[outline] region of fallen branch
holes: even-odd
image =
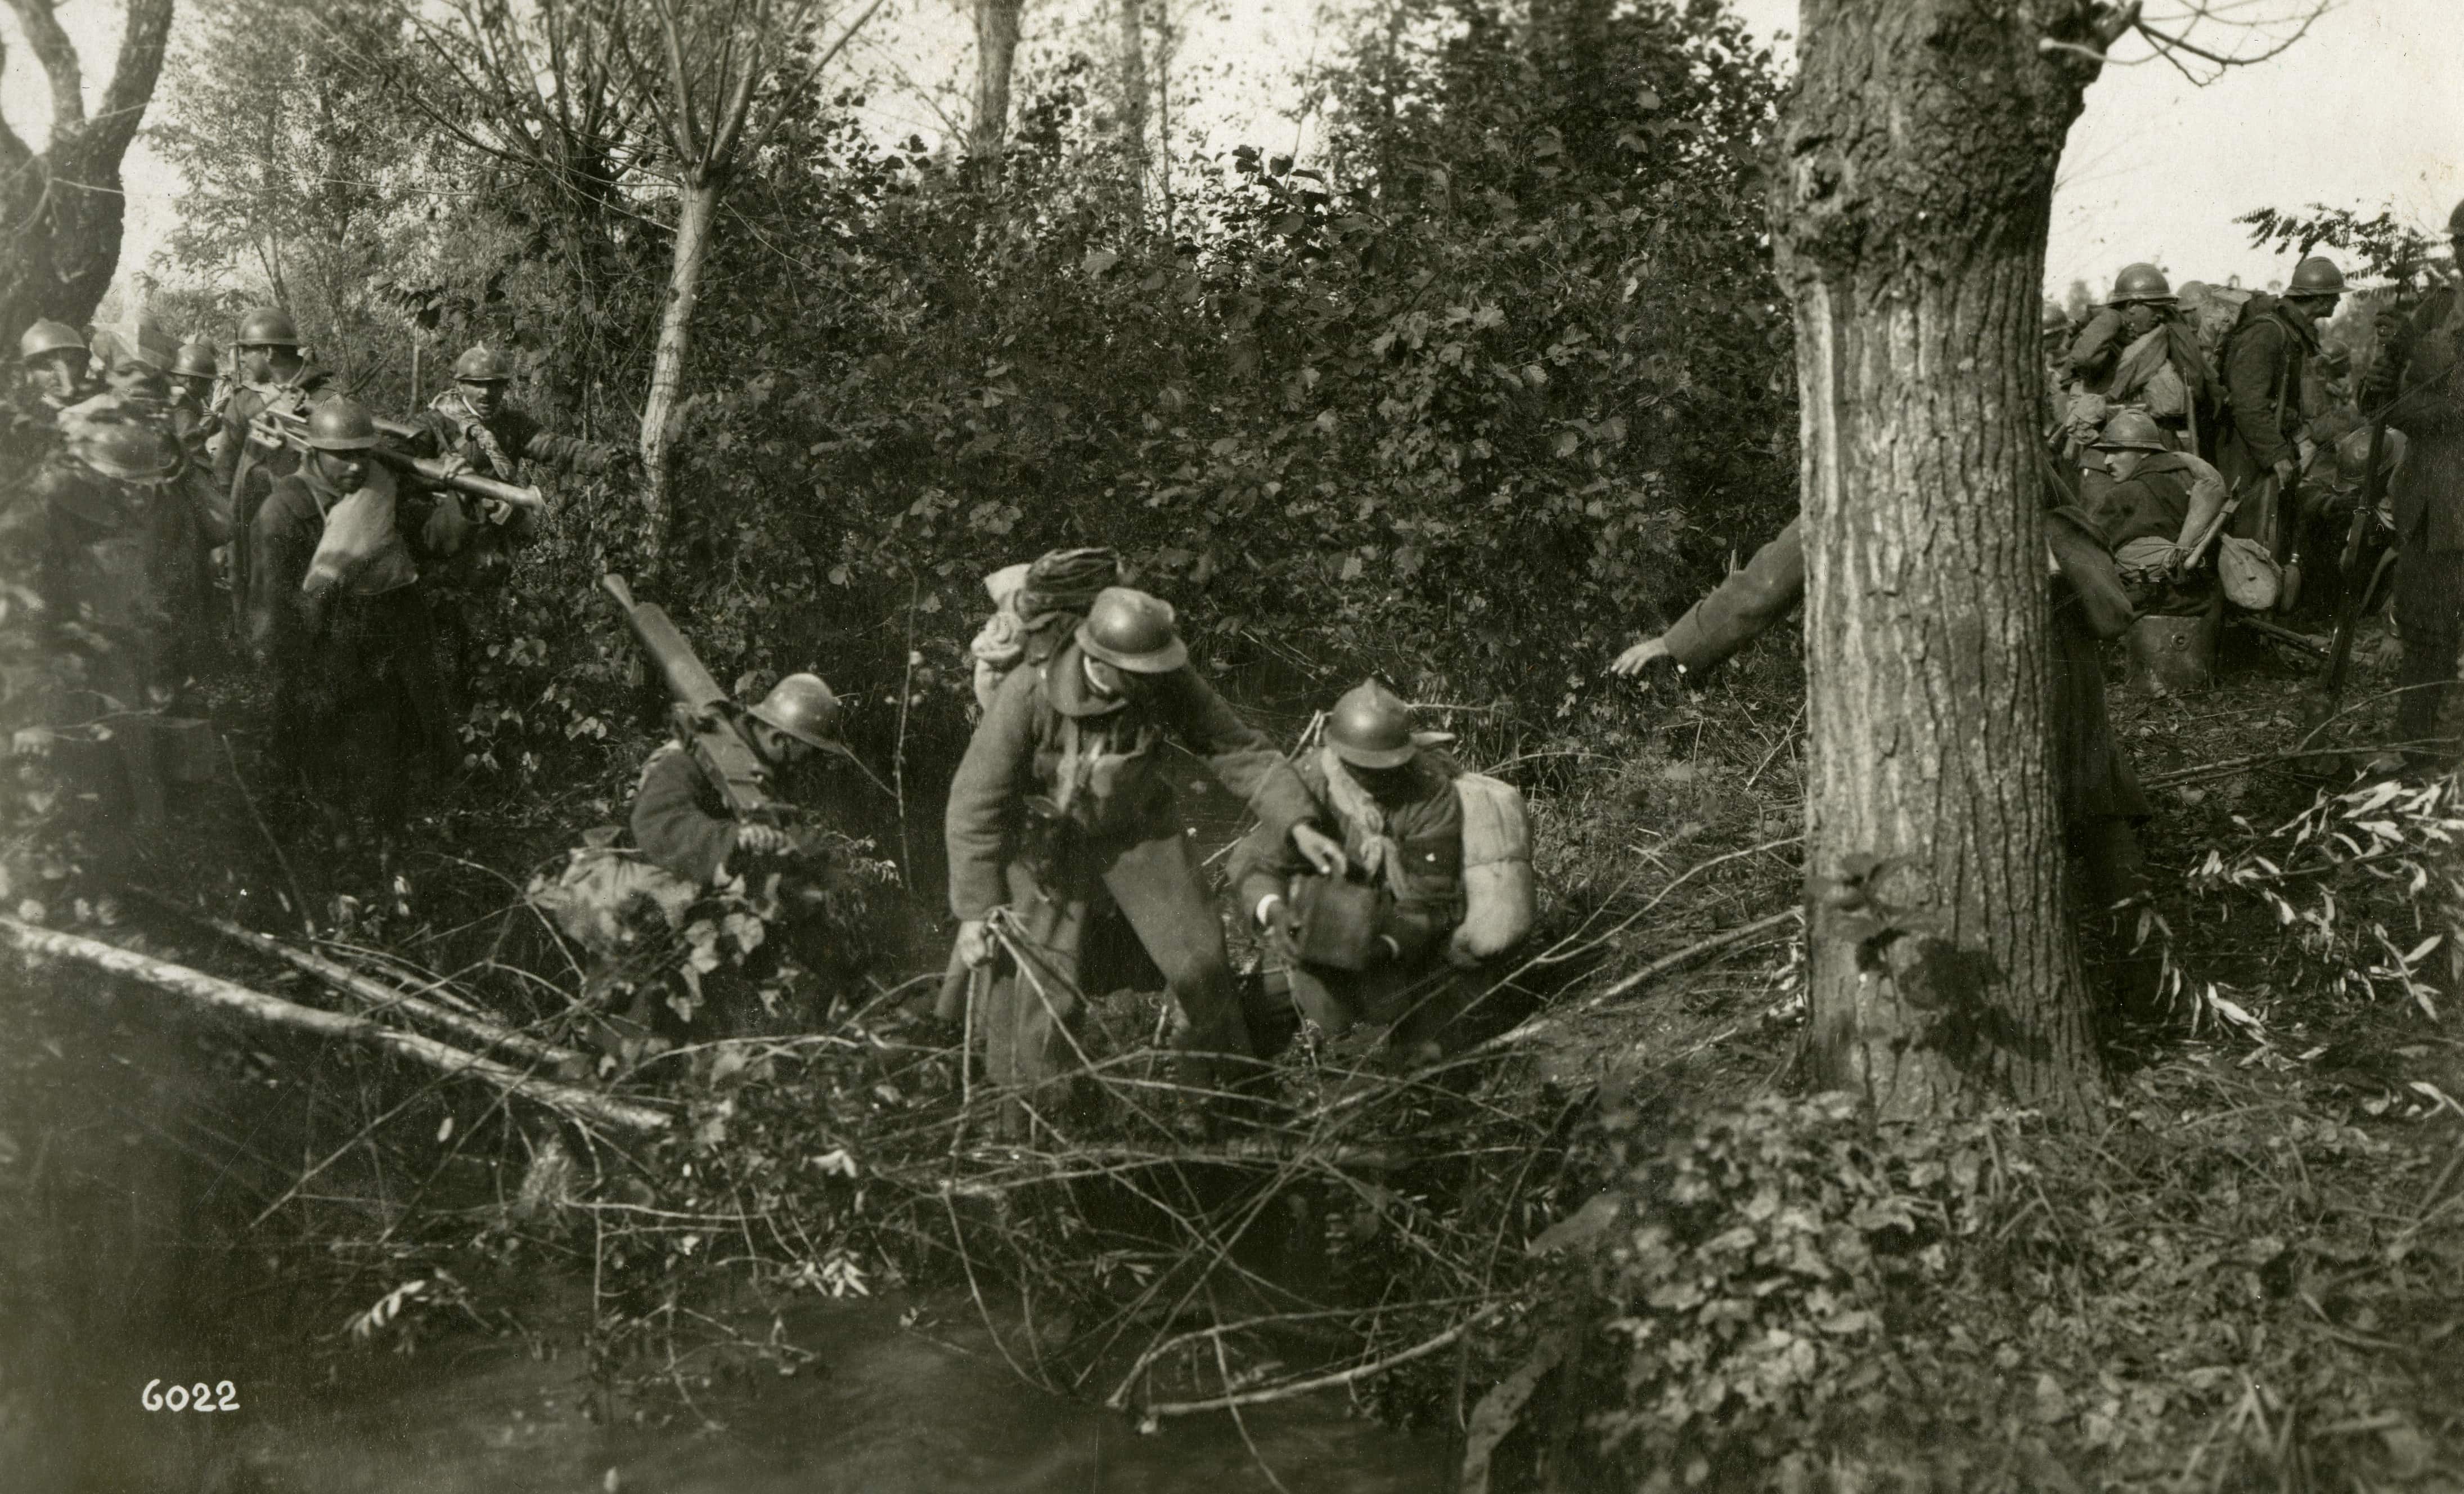
[[[274,1024],[373,1044],[449,1074],[473,1078],[566,1115],[638,1132],[663,1129],[671,1123],[668,1113],[558,1081],[545,1080],[417,1034],[380,1024],[364,1017],[328,1012],[284,1000],[188,968],[138,953],[100,941],[41,928],[9,918],[0,918],[0,933],[28,954],[73,960],[208,1005]]]
[[[2233,619],[2239,624],[2273,641],[2297,649],[2322,659],[2329,657],[2329,647],[2307,636],[2254,616],[2242,615]]]
[[[586,1055],[451,1009],[355,971],[334,961],[222,918],[198,911],[162,894],[135,886],[129,890],[143,900],[256,952],[287,963],[366,1008],[371,1015],[396,1010],[469,1038],[545,1063],[589,1062]]]
[[[1143,1416],[1150,1419],[1268,1403],[1350,1384],[1445,1348],[1505,1308],[1508,1304],[1495,1303],[1432,1338],[1383,1358],[1333,1373],[1261,1389],[1197,1401],[1155,1403],[1144,1408]]]

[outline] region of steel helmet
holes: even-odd
[[[165,435],[146,425],[127,421],[95,421],[77,443],[76,454],[87,465],[110,477],[135,482],[157,482],[174,475],[183,463],[179,446]]]
[[[825,750],[845,750],[837,726],[843,706],[822,678],[810,673],[794,673],[779,680],[748,715],[810,747]]]
[[[267,346],[296,348],[300,345],[296,323],[288,314],[277,308],[259,308],[249,313],[241,320],[235,341],[242,346]]]
[[[1086,655],[1132,673],[1163,674],[1182,667],[1188,659],[1186,644],[1177,634],[1175,611],[1170,604],[1142,591],[1125,587],[1107,587],[1098,593],[1074,636]]]
[[[353,451],[373,449],[380,444],[380,435],[372,416],[364,407],[345,397],[335,397],[315,406],[310,410],[303,445],[319,451]]]
[[[2048,334],[2068,332],[2070,323],[2068,314],[2060,305],[2048,301],[2042,306],[2041,330]]]
[[[1326,742],[1339,759],[1353,766],[1373,769],[1395,768],[1410,761],[1419,749],[1411,729],[1411,706],[1374,679],[1355,687],[1340,697],[1327,722]]]
[[[2100,450],[2133,450],[2164,452],[2173,449],[2153,418],[2145,412],[2134,409],[2123,409],[2114,413],[2105,423],[2094,445]]]
[[[466,350],[458,359],[453,369],[453,377],[458,382],[508,382],[513,376],[511,364],[500,354],[483,344],[478,344]]]
[[[177,351],[170,370],[175,376],[211,378],[219,373],[217,353],[213,346],[206,343],[191,341],[181,346]]]
[[[40,320],[29,326],[21,336],[19,349],[21,362],[30,363],[57,351],[72,350],[81,353],[86,352],[86,346],[73,327],[55,321]]]
[[[2284,295],[2288,299],[2326,299],[2343,295],[2346,283],[2342,273],[2332,261],[2321,256],[2311,256],[2298,263]]]
[[[2357,491],[2366,485],[2371,434],[2366,427],[2349,433],[2337,443],[2335,458],[2337,487]],[[2386,440],[2381,461],[2383,472],[2390,474],[2403,462],[2407,439],[2403,432],[2390,428],[2386,433]]]
[[[2464,201],[2460,201],[2452,212],[2448,223],[2448,231],[2451,236],[2464,237]]]
[[[2116,306],[2144,301],[2170,303],[2175,298],[2165,275],[2154,264],[2135,263],[2123,268],[2117,277],[2108,303]]]

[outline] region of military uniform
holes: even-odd
[[[2458,647],[2464,647],[2464,295],[2452,285],[2433,290],[2397,328],[2370,377],[2369,405],[2386,408],[2387,424],[2409,437],[2408,455],[2391,482],[2397,553],[2393,613],[2404,645],[2397,729],[2409,759],[2425,767],[2453,764],[2458,756],[2458,736],[2446,717],[2456,704]]]
[[[274,674],[275,739],[287,766],[330,808],[356,810],[385,835],[404,819],[412,765],[424,757],[443,768],[454,754],[442,709],[425,608],[417,591],[418,566],[405,534],[418,529],[389,469],[372,464],[366,484],[353,494],[338,493],[315,469],[304,466],[275,480],[251,522],[246,601],[246,641]]]
[[[1003,681],[970,743],[949,792],[945,829],[951,909],[965,924],[1005,907],[1036,968],[998,973],[984,1009],[1014,1018],[988,1022],[987,1067],[998,1082],[1043,1081],[1056,1074],[1076,992],[1131,983],[1143,956],[1162,976],[1178,1010],[1176,1039],[1184,1049],[1244,1056],[1252,1051],[1248,1025],[1235,996],[1220,922],[1182,828],[1165,761],[1166,741],[1176,738],[1202,758],[1222,786],[1246,802],[1273,836],[1315,814],[1311,794],[1270,741],[1247,724],[1185,662],[1152,674],[1136,696],[1102,697],[1086,678],[1087,631],[1117,593],[1107,591],[1075,640],[1038,667],[1019,667]]]
[[[2223,480],[2216,468],[2187,453],[2170,452],[2148,455],[2128,479],[2107,487],[2093,517],[2110,550],[2116,553],[2122,577],[2140,613],[2183,616],[2204,613],[2216,600],[2213,568],[2204,564],[2189,576],[2177,576],[2133,566],[2123,549],[2140,542],[2160,542],[2168,556],[2201,498],[2221,506]]]
[[[214,486],[223,496],[222,507],[229,513],[231,571],[234,606],[243,610],[250,591],[255,514],[275,480],[294,475],[301,463],[300,454],[287,447],[270,449],[251,441],[251,422],[268,410],[297,417],[333,392],[330,373],[305,363],[290,378],[276,382],[241,384],[225,404],[221,426],[221,446],[214,456]]]
[[[2311,317],[2291,301],[2261,293],[2251,298],[2224,347],[2224,377],[2232,413],[2218,442],[2216,464],[2232,489],[2244,500],[2232,522],[2232,533],[2268,544],[2280,561],[2289,550],[2293,531],[2290,493],[2275,493],[2268,485],[2279,461],[2299,465],[2300,439],[2307,425],[2302,393],[2309,363],[2320,351],[2319,332]]]
[[[2101,906],[2145,890],[2134,825],[2152,811],[2110,727],[2099,643],[2126,632],[2135,614],[2099,530],[2087,515],[2073,506],[2048,510],[2045,530],[2060,573],[2052,589],[2052,640],[2055,652],[2049,712],[2057,785],[2068,836],[2088,867],[2091,898]],[[1795,521],[1662,636],[1670,656],[1688,672],[1718,664],[1793,610],[1804,592],[1805,564],[1800,521]]]
[[[736,843],[738,827],[720,791],[693,753],[672,741],[662,746],[645,765],[628,819],[633,841],[648,860],[704,892],[717,882]]]
[[[1349,970],[1282,953],[1283,974],[1299,1008],[1330,1035],[1339,1036],[1358,1021],[1395,1022],[1394,1046],[1408,1051],[1436,1036],[1461,1010],[1466,996],[1459,970],[1445,959],[1448,938],[1464,913],[1463,808],[1454,787],[1458,765],[1441,753],[1423,748],[1374,791],[1357,781],[1331,747],[1305,756],[1296,770],[1315,803],[1318,823],[1338,828],[1347,858],[1385,888],[1375,934],[1384,955],[1365,970]],[[1262,822],[1236,846],[1229,872],[1243,910],[1253,915],[1271,898],[1284,896],[1313,870],[1286,836]]]

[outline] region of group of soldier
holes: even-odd
[[[1031,1084],[1059,1075],[1086,992],[1159,985],[1195,1079],[1212,1085],[1271,1059],[1306,1015],[1327,1032],[1390,1023],[1392,1050],[1421,1055],[1451,1045],[1531,924],[1528,830],[1509,789],[1464,770],[1393,692],[1372,680],[1335,701],[1304,751],[1289,757],[1201,678],[1170,603],[1128,586],[1111,550],[1073,548],[988,577],[996,613],[975,643],[980,717],[949,792],[945,832],[956,941],[940,1015],[975,1026],[994,1078]],[[135,334],[96,351],[57,323],[27,329],[6,459],[22,480],[10,519],[41,525],[45,614],[55,631],[66,721],[165,711],[176,703],[217,623],[270,678],[278,756],[344,824],[384,830],[399,819],[410,764],[457,760],[447,723],[459,619],[526,534],[527,507],[454,485],[469,474],[510,483],[530,467],[605,472],[627,456],[553,434],[506,403],[507,361],[482,346],[461,357],[452,387],[407,424],[379,421],[304,357],[289,317],[268,309],[243,319],[228,371],[210,346]],[[2320,331],[2345,291],[2336,265],[2305,258],[2281,295],[2249,296],[2213,355],[2153,266],[2131,265],[2083,329],[2046,327],[2054,393],[2044,443],[2054,750],[2069,836],[2095,906],[2126,906],[2146,892],[2134,827],[2149,808],[2107,721],[2102,644],[2183,625],[2211,630],[2225,596],[2255,612],[2289,605],[2300,566],[2357,514],[2368,525],[2383,480],[2403,668],[2397,735],[2416,768],[2447,767],[2464,587],[2464,399],[2453,387],[2464,300],[2452,285],[2382,319],[2379,352],[2356,382],[2322,354]],[[751,766],[729,769],[678,738],[645,766],[629,817],[637,855],[697,897],[797,851],[780,826],[745,817],[736,772],[782,786],[811,761],[849,760],[838,700],[819,677],[800,673],[729,714]],[[1805,587],[1804,546],[1794,523],[1673,627],[1619,654],[1612,672],[1706,671],[1791,611]],[[1256,815],[1228,868],[1238,913],[1265,953],[1264,978],[1239,979],[1167,768],[1176,744]],[[2341,423],[2321,390],[2357,383]]]
[[[202,339],[177,344],[149,317],[98,331],[91,348],[74,327],[45,320],[23,330],[0,461],[11,495],[5,522],[34,564],[51,695],[15,746],[43,752],[68,732],[92,731],[117,747],[112,801],[141,829],[162,816],[166,768],[156,744],[163,723],[181,721],[199,682],[222,663],[259,670],[268,687],[267,735],[280,773],[308,790],[337,842],[384,841],[403,823],[408,782],[423,766],[451,774],[461,762],[449,705],[471,640],[465,618],[473,596],[503,580],[506,553],[526,536],[529,508],[505,497],[528,469],[602,471],[625,454],[552,434],[504,400],[512,365],[484,345],[460,357],[451,386],[407,422],[379,420],[307,356],[291,316],[269,307],[241,318],[228,355]]]

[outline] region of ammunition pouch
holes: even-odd
[[[1340,878],[1305,874],[1293,879],[1289,898],[1298,927],[1294,942],[1296,954],[1302,963],[1356,972],[1368,970],[1374,962],[1378,930],[1391,922],[1394,900],[1387,887]]]

